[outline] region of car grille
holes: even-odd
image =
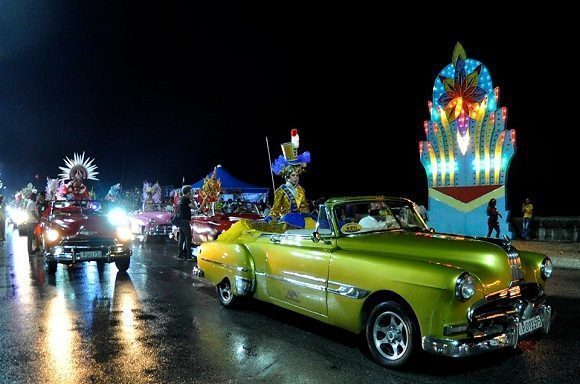
[[[156,226],[149,229],[149,235],[168,235],[172,233],[172,225],[170,224],[162,224]]]
[[[508,239],[480,238],[479,237],[476,239],[487,242],[492,243],[499,246],[504,249],[507,255],[511,273],[511,280],[514,282],[519,282],[523,280],[523,273],[520,260],[519,253],[516,248],[512,246],[511,241]]]
[[[492,293],[477,303],[473,305],[468,314],[468,319],[471,331],[476,337],[478,331],[485,332],[489,335],[490,330],[496,328],[498,332],[502,332],[504,324],[512,317],[516,317],[524,319],[528,318],[540,305],[544,304],[546,298],[542,287],[536,283],[530,283],[521,285],[515,284],[507,289]]]
[[[110,238],[100,238],[82,239],[75,238],[71,239],[67,239],[62,241],[60,245],[66,248],[108,248],[108,247],[116,244],[115,240]]]
[[[510,266],[511,272],[512,281],[518,281],[523,279],[523,274],[521,264],[521,260],[518,252],[515,248],[509,247],[506,250]]]

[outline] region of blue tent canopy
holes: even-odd
[[[219,164],[216,168],[217,177],[221,183],[221,189],[225,192],[240,191],[243,193],[254,194],[265,194],[269,192],[269,188],[259,187],[242,181],[236,178],[229,173]],[[191,185],[193,189],[201,189],[204,183],[204,178]],[[213,171],[208,173],[207,177],[211,177]]]

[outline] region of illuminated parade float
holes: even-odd
[[[509,212],[506,208],[506,190],[507,172],[516,148],[515,130],[505,130],[507,109],[499,107],[499,87],[493,88],[491,76],[487,68],[479,61],[467,58],[463,48],[458,42],[453,52],[452,63],[446,66],[436,78],[433,89],[433,100],[428,103],[430,121],[423,122],[427,140],[419,143],[420,159],[426,171],[428,181],[429,213],[429,225],[439,232],[456,233],[477,236],[486,236],[488,231],[486,210],[489,201],[494,197],[497,201],[497,208],[503,217],[500,221],[501,235],[510,234],[507,221]]]

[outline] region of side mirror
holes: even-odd
[[[311,236],[311,240],[315,243],[316,243],[320,242],[321,236],[320,238],[320,233],[318,231],[314,231]]]

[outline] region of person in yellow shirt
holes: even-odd
[[[530,235],[530,227],[533,215],[533,211],[534,207],[530,199],[526,198],[524,203],[522,206],[522,212],[523,216],[522,225],[522,238],[529,241]]]
[[[309,213],[309,209],[304,188],[299,185],[299,177],[308,163],[310,163],[310,153],[308,152],[298,155],[297,150],[299,143],[297,130],[293,129],[291,132],[292,141],[281,145],[283,154],[278,157],[272,165],[272,172],[285,178],[285,182],[274,192],[274,202],[269,214],[271,219],[283,221],[296,227],[309,228],[314,228],[314,222],[311,217],[304,216]]]

